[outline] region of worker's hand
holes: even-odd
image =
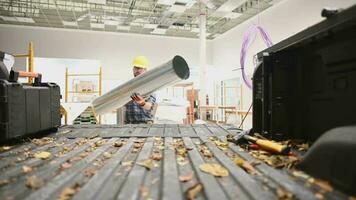
[[[146,104],[145,100],[140,94],[135,92],[135,94],[134,92],[131,96],[132,100],[138,104],[138,105],[143,106]]]

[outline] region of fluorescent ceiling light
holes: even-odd
[[[147,19],[141,18],[136,18],[134,21],[134,22],[139,23],[147,23],[148,22]]]
[[[115,25],[122,24],[127,18],[128,17],[120,16],[106,16],[103,18],[104,24],[111,25]]]
[[[130,30],[130,26],[118,25],[117,28],[117,30],[123,30],[127,31]]]
[[[216,6],[209,0],[201,0],[199,1],[206,5],[207,8],[212,9],[216,9]]]
[[[130,25],[131,26],[142,26],[142,23],[135,22],[131,22]]]
[[[153,29],[157,28],[158,24],[144,24],[144,28],[149,29]]]
[[[103,4],[106,4],[106,0],[88,0],[88,3]]]
[[[210,20],[212,21],[207,21],[207,26],[212,26],[216,24],[216,23],[220,21],[216,20],[214,21]]]
[[[114,20],[104,20],[104,24],[107,25],[117,26],[119,23],[118,21]]]
[[[212,16],[217,17],[231,18],[235,18],[240,17],[236,15],[238,14],[231,14],[233,10],[234,10],[240,6],[247,1],[245,0],[229,0],[222,5],[213,13],[212,12]]]
[[[30,23],[35,23],[35,22],[32,18],[24,17],[14,17],[4,16],[0,16],[0,18],[4,20],[5,21],[17,22]]]
[[[180,4],[184,4],[184,5],[190,2],[192,0],[176,0],[175,3]]]
[[[66,26],[77,26],[77,22],[66,21],[62,21],[63,25]]]
[[[224,18],[233,19],[240,17],[242,14],[240,13],[233,12],[226,14],[224,17]]]
[[[16,17],[2,16],[0,16],[0,18],[4,20],[4,21],[8,21],[17,22],[17,21]]]
[[[240,6],[247,1],[245,0],[229,0],[226,2],[217,9],[216,12],[222,12],[226,13],[231,12],[235,9]]]
[[[155,28],[157,29],[155,29],[150,33],[155,34],[165,34],[167,30],[168,29]]]
[[[78,17],[77,21],[81,21],[85,19],[87,17],[91,15],[89,13],[85,13],[87,14],[84,14]]]
[[[91,23],[90,26],[91,24],[91,28],[95,28],[102,29],[105,27],[105,24],[97,23]]]
[[[192,27],[191,32],[195,33],[199,33],[200,32],[200,28],[193,28]]]
[[[19,22],[30,23],[35,23],[35,22],[32,18],[24,17],[16,17],[16,18]]]
[[[175,0],[158,0],[157,3],[158,4],[165,5],[169,5],[170,6],[174,4],[175,2]]]
[[[191,1],[187,2],[185,6],[188,8],[190,8],[197,2],[194,0],[189,0]]]
[[[170,9],[168,10],[171,12],[182,13],[188,8],[184,5],[172,5]]]

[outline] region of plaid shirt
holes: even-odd
[[[125,105],[126,110],[125,115],[125,123],[128,124],[133,124],[146,123],[149,121],[153,121],[154,117],[152,113],[153,109],[153,105],[155,104],[156,100],[156,98],[154,94],[144,97],[146,101],[152,104],[152,106],[150,110],[146,110],[142,108],[142,107],[133,101],[131,101]]]

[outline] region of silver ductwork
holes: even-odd
[[[151,70],[149,70],[143,74],[134,78],[119,86],[110,91],[102,96],[98,97],[92,102],[92,106],[96,114],[103,114],[114,110],[123,106],[131,100],[130,95],[135,92],[145,95],[149,94],[161,88],[189,78],[190,72],[189,68],[185,60],[180,56],[175,56],[173,59]]]

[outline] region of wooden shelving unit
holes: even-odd
[[[97,73],[75,73],[71,74],[68,72],[68,68],[66,68],[65,75],[65,101],[67,104],[68,100],[69,94],[98,94],[98,96],[101,96],[102,94],[102,67],[99,67],[99,72]],[[72,91],[69,90],[69,81],[70,77],[94,77],[97,76],[98,78],[98,90],[96,91]],[[92,111],[88,108],[87,108],[84,115],[88,115],[87,114]],[[98,121],[100,125],[101,122],[101,116],[95,116],[95,118],[98,117]],[[80,115],[76,120],[77,123],[81,118],[82,116]],[[92,119],[91,122],[92,124]]]
[[[97,74],[93,73],[89,73],[85,74],[86,73],[80,74],[71,74],[68,72],[68,68],[66,68],[65,77],[65,102],[68,102],[68,98],[69,94],[98,94],[100,97],[102,94],[102,67],[99,67],[99,71]],[[69,91],[68,86],[69,77],[79,77],[81,76],[85,76],[89,77],[98,76],[98,91]]]

